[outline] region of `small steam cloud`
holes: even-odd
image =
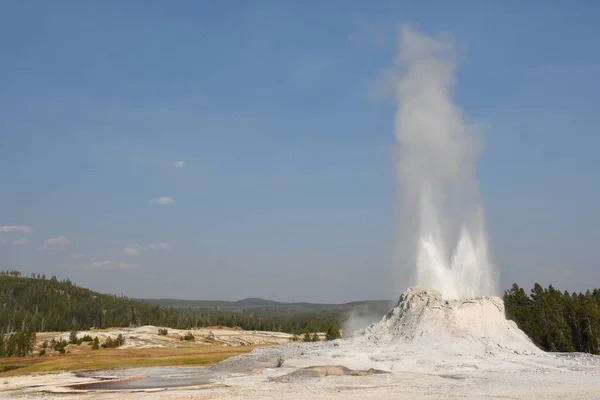
[[[398,106],[395,116],[395,134],[398,144],[395,169],[398,186],[400,217],[398,233],[396,280],[398,284],[397,290],[402,290],[409,284],[417,284],[426,288],[440,291],[447,298],[453,299],[495,293],[495,284],[488,253],[482,206],[476,174],[476,164],[483,147],[481,126],[467,123],[460,108],[453,102],[451,90],[455,83],[457,51],[453,38],[448,35],[432,37],[405,25],[400,31],[400,48],[394,64],[402,72],[393,74],[394,90]]]
[[[343,337],[350,337],[359,333],[371,325],[380,321],[387,311],[371,309],[365,306],[366,307],[357,307],[350,310],[348,318],[342,325]]]

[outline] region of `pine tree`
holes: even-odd
[[[562,294],[551,285],[547,289],[546,312],[549,317],[548,325],[549,345],[549,351],[570,352],[575,351],[572,339],[572,332],[571,328],[568,324],[568,308],[563,298]]]
[[[582,299],[581,306],[581,314],[579,319],[580,329],[582,333],[584,345],[584,351],[594,354],[600,354],[600,310],[598,304],[590,291],[588,290]]]
[[[341,338],[341,335],[339,327],[335,324],[333,324],[328,327],[326,334],[326,340],[329,341]]]

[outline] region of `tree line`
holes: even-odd
[[[507,319],[515,321],[519,328],[525,332],[537,346],[546,351],[559,352],[582,352],[596,354],[600,354],[600,289],[589,290],[584,293],[570,293],[566,291],[562,292],[556,289],[551,284],[547,289],[536,283],[529,294],[515,283],[512,288],[504,293],[504,300]]]
[[[178,308],[155,305],[121,296],[102,294],[77,286],[69,280],[59,280],[55,277],[48,279],[44,277],[21,277],[20,273],[0,274],[0,335],[16,332],[74,331],[120,327],[151,325],[180,329],[215,326],[239,327],[246,330],[278,331],[296,334],[302,334],[306,332],[324,332],[332,325],[339,325],[348,318],[350,310],[330,309],[298,309],[259,307],[247,309],[230,310],[216,308]]]
[[[28,355],[34,350],[36,342],[36,336],[35,332],[18,332],[6,335],[0,334],[0,357],[23,357]]]

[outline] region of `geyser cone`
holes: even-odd
[[[378,323],[368,327],[362,335],[369,341],[384,344],[417,344],[419,349],[434,349],[466,354],[471,353],[490,353],[507,351],[520,354],[542,353],[517,326],[514,322],[506,319],[503,300],[497,297],[478,297],[461,300],[444,300],[440,292],[414,287],[406,290],[400,297],[398,304]]]

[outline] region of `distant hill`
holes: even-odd
[[[191,300],[173,299],[137,299],[146,303],[164,306],[183,308],[226,309],[272,308],[299,309],[309,309],[313,310],[320,309],[348,309],[364,307],[371,309],[386,311],[390,308],[390,302],[383,300],[358,301],[339,304],[300,302],[282,302],[257,298],[247,298],[242,300],[232,301]]]

